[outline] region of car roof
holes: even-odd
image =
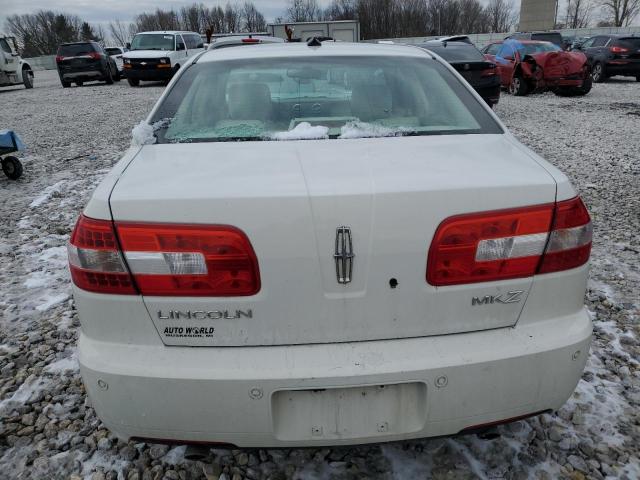
[[[196,58],[197,63],[203,63],[211,61],[243,59],[255,59],[285,57],[307,57],[311,58],[317,56],[397,56],[430,57],[424,49],[414,46],[365,43],[331,42],[322,43],[322,46],[309,47],[305,42],[296,42],[294,43],[277,43],[250,45],[243,48],[231,48],[215,50],[208,50]]]
[[[246,35],[235,35],[231,36],[219,37],[214,40],[213,38],[210,44],[210,48],[212,48],[216,45],[225,44],[240,44],[244,43],[244,40],[249,38],[257,40],[264,43],[284,43],[284,40],[278,37],[263,35],[248,34]]]
[[[85,41],[67,42],[59,44],[62,46],[73,45],[89,44],[92,43],[98,43],[92,40],[87,40]]]

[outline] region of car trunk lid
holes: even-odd
[[[262,290],[250,297],[174,297],[144,296],[144,302],[165,345],[222,346],[296,344],[357,341],[447,334],[511,326],[516,323],[531,283],[531,278],[434,288],[426,282],[427,253],[435,230],[445,218],[458,214],[554,202],[556,190],[554,179],[505,135],[452,135],[340,140],[145,145],[113,189],[110,202],[115,223],[124,221],[232,225],[246,233],[258,258]],[[354,255],[351,282],[339,283],[335,257],[338,228],[349,227]],[[519,301],[505,304],[472,301],[517,291]],[[187,334],[204,328],[209,335]]]

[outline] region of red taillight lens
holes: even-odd
[[[427,283],[436,286],[441,286],[501,280],[531,276],[537,273],[545,273],[573,268],[584,264],[589,259],[591,236],[591,223],[586,207],[577,196],[571,200],[552,204],[455,216],[445,220],[437,229],[429,251],[427,266]]]
[[[260,289],[260,279],[257,259],[249,240],[243,232],[231,226],[219,226],[137,223],[113,223],[109,221],[89,219],[82,214],[72,235],[69,247],[69,261],[73,281],[81,289],[101,293],[138,294],[155,296],[244,296],[256,294]]]
[[[260,41],[259,39],[251,38],[244,38],[240,41],[242,41],[242,43],[259,43]]]
[[[243,232],[231,226],[210,226],[198,225],[118,223],[116,227],[126,261],[134,277],[141,294],[145,295],[166,296],[244,296],[256,294],[260,289],[260,279],[257,259],[249,240]]]
[[[100,53],[96,52],[90,52],[89,55],[92,58],[98,60],[102,58],[102,55]]]
[[[496,67],[495,65],[491,65],[491,66],[481,71],[481,77],[485,77],[494,76],[496,75]]]
[[[429,252],[427,267],[427,280],[431,285],[439,286],[461,284],[530,276],[534,274],[545,246],[553,214],[553,204],[456,216],[446,220],[438,227]]]
[[[608,49],[613,53],[625,53],[629,52],[629,49],[623,47],[617,46],[613,46]]]
[[[575,268],[584,264],[589,260],[592,238],[592,226],[589,214],[581,198],[577,197],[570,200],[557,203],[554,221],[548,244],[538,273],[547,273]]]
[[[84,290],[94,292],[116,294],[138,294],[119,250],[113,225],[111,221],[99,220],[92,219],[81,215],[72,234],[68,248],[69,263],[72,279],[75,285]]]
[[[63,61],[64,57],[60,55],[57,55],[55,58],[56,63],[61,63],[59,62]]]

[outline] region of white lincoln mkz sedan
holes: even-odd
[[[147,119],[155,128],[155,143],[132,147],[99,186],[78,221],[69,244],[69,261],[82,328],[79,344],[80,370],[97,414],[120,438],[183,443],[200,442],[248,447],[309,446],[370,443],[468,432],[559,408],[574,391],[588,356],[592,325],[583,303],[592,233],[589,214],[565,175],[518,142],[472,89],[448,64],[428,51],[407,46],[314,42],[307,44],[266,45],[208,51],[196,57],[176,75]]]

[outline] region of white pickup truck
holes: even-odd
[[[19,85],[23,85],[28,89],[33,88],[33,81],[34,75],[31,66],[21,58],[17,52],[17,48],[14,37],[6,36],[0,34],[0,87]]]

